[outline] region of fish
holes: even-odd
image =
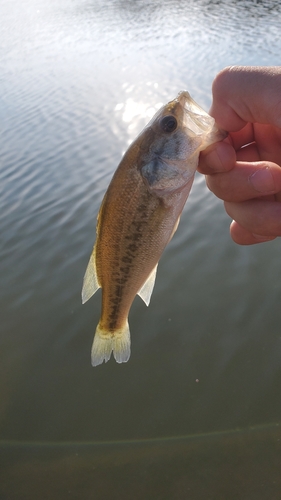
[[[148,307],[154,286],[158,262],[163,251],[173,236],[178,226],[180,216],[190,191],[198,164],[200,152],[213,143],[224,139],[227,133],[218,128],[214,119],[193,100],[187,91],[181,91],[176,98],[164,105],[154,116],[128,148],[114,174],[103,199],[97,219],[96,239],[84,277],[82,292],[82,303],[87,302],[98,289],[102,288],[102,302],[100,319],[95,333],[91,353],[91,364],[96,366],[108,361],[112,353],[117,363],[127,362],[130,356],[131,346],[128,315],[135,296],[139,295]]]

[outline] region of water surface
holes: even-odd
[[[170,438],[277,424],[281,418],[281,375],[280,240],[253,247],[239,247],[231,241],[228,232],[229,221],[222,204],[206,188],[203,176],[198,175],[175,236],[161,259],[155,288],[149,309],[137,297],[130,314],[132,353],[129,363],[119,366],[113,361],[94,369],[90,363],[90,350],[100,310],[100,293],[82,307],[80,295],[83,276],[94,240],[96,215],[106,187],[123,153],[158,107],[185,88],[207,110],[211,102],[211,83],[217,72],[227,64],[280,65],[280,4],[276,1],[129,1],[59,1],[2,1],[0,104],[1,121],[0,220],[1,234],[0,261],[1,285],[0,298],[1,322],[0,351],[0,436],[5,450],[11,443],[103,442]],[[211,454],[207,461],[199,459],[202,475],[212,460]],[[68,498],[67,489],[62,486],[60,498]],[[270,454],[269,449],[260,445],[260,454]],[[44,449],[38,456],[38,468],[44,457]],[[106,481],[106,468],[101,471],[101,480]],[[186,498],[184,491],[173,498]],[[121,497],[122,487],[113,494]],[[250,476],[259,483],[259,474]],[[268,493],[259,498],[275,498]],[[204,451],[204,439],[198,444]],[[187,461],[187,475],[192,474]],[[36,460],[31,469],[36,471]]]

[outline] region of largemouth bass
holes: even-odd
[[[117,168],[105,195],[98,215],[96,240],[84,278],[81,301],[85,303],[98,289],[102,287],[102,304],[101,317],[94,338],[91,356],[93,367],[109,360],[112,352],[118,363],[127,362],[130,356],[130,333],[128,323],[128,314],[134,298],[138,294],[148,306],[153,289],[158,261],[164,249],[172,237],[177,227],[181,213],[190,191],[201,151],[211,144],[224,138],[226,133],[218,129],[214,121],[190,96],[188,92],[183,91],[173,100],[159,110],[141,133],[130,146]]]

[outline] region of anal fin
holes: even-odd
[[[152,271],[145,282],[141,288],[138,292],[139,297],[140,296],[147,306],[149,305],[154,286],[156,277],[157,268],[158,264],[157,264]]]
[[[83,281],[82,294],[82,304],[83,304],[91,298],[91,297],[101,286],[98,281],[96,269],[95,254],[95,246],[94,248],[89,261],[84,277]]]

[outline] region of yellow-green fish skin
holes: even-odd
[[[103,200],[98,217],[96,242],[85,274],[82,295],[83,304],[100,286],[102,290],[102,307],[101,316],[95,335],[92,351],[92,363],[94,367],[109,359],[112,351],[118,363],[127,361],[130,356],[130,335],[128,323],[128,314],[135,296],[139,294],[148,306],[154,283],[157,264],[164,249],[176,230],[179,218],[191,188],[199,157],[200,152],[212,143],[223,139],[227,134],[217,129],[213,119],[192,100],[188,93],[184,91],[175,99],[159,110],[155,116],[131,145],[121,161],[113,177]]]

